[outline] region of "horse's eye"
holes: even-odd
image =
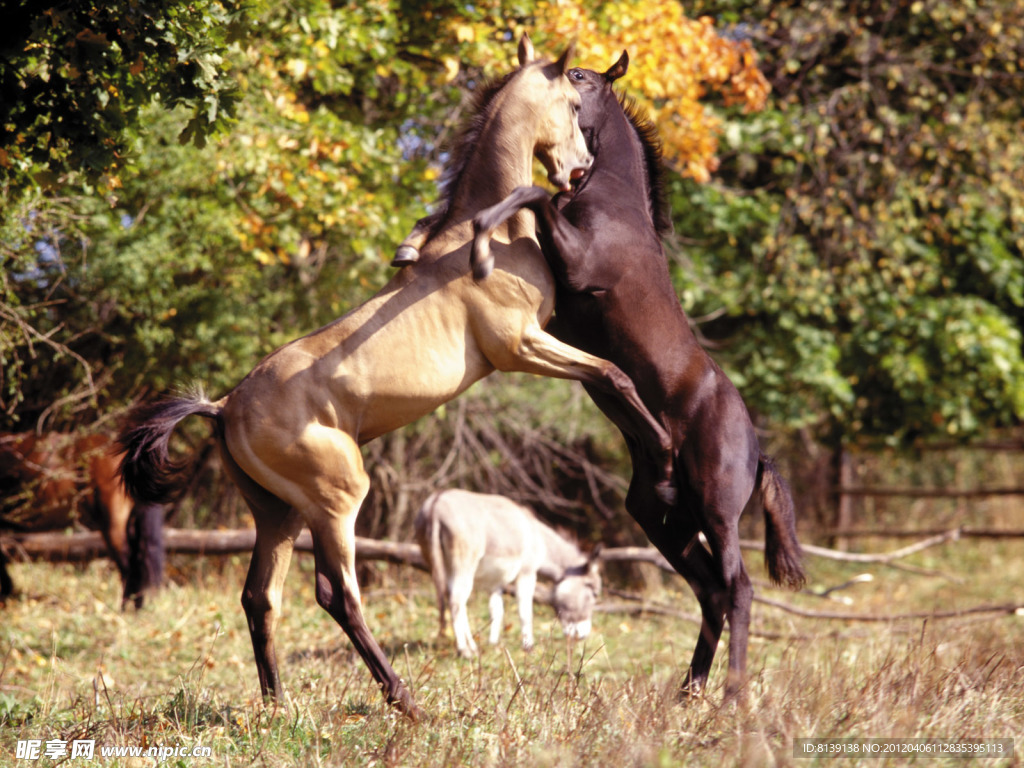
[[[584,78],[583,72],[579,69],[575,68],[569,71],[568,76],[573,79],[581,82]]]

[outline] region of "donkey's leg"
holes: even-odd
[[[536,587],[537,574],[533,571],[523,571],[516,580],[516,595],[522,634],[522,649],[529,651],[534,647],[533,618],[533,600]]]
[[[473,587],[473,569],[457,569],[453,563],[448,563],[449,582],[448,587],[448,601],[457,651],[463,658],[470,658],[478,654],[478,649],[473,638],[468,616],[468,603]]]
[[[496,645],[499,641],[504,619],[504,609],[502,588],[498,587],[495,591],[491,592],[488,603],[491,625],[490,624],[489,641],[491,645]]]

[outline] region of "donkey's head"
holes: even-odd
[[[534,152],[547,171],[549,182],[564,191],[571,188],[571,181],[583,175],[592,163],[593,159],[587,147],[577,121],[581,103],[580,95],[572,86],[566,76],[575,47],[572,43],[556,62],[548,62],[536,58],[533,45],[525,34],[519,43],[518,58],[522,72],[517,79],[517,87],[530,96],[528,102],[536,120],[536,132],[534,140]]]
[[[568,569],[563,577],[555,586],[553,599],[555,610],[566,636],[575,639],[583,639],[590,634],[592,623],[591,618],[602,588],[598,557],[600,552],[599,546],[590,555],[586,563],[580,566]]]

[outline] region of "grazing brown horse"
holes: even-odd
[[[131,601],[140,608],[146,592],[159,586],[163,571],[162,510],[158,505],[135,505],[124,489],[119,473],[120,455],[114,452],[116,445],[112,438],[102,434],[80,435],[56,433],[42,434],[25,433],[0,435],[0,526],[11,530],[32,531],[60,529],[78,523],[100,531],[121,576],[124,589],[122,607]],[[11,595],[14,586],[6,567],[6,559],[0,550],[0,597]]]
[[[626,435],[635,470],[625,504],[651,540],[694,590],[702,610],[702,627],[683,690],[694,694],[705,686],[726,616],[730,625],[728,696],[737,692],[745,676],[747,639],[753,590],[741,557],[738,530],[740,516],[753,495],[760,496],[766,520],[766,564],[772,581],[796,588],[804,581],[790,490],[761,451],[747,410],[739,392],[695,339],[671,282],[659,237],[671,227],[660,186],[660,148],[652,125],[613,92],[612,83],[627,72],[626,52],[605,74],[574,68],[567,74],[583,98],[579,122],[595,159],[592,168],[574,192],[553,199],[539,186],[516,189],[507,200],[477,215],[472,262],[475,275],[482,280],[496,263],[488,245],[495,229],[525,206],[536,214],[540,244],[557,280],[556,315],[549,329],[568,343],[613,361],[634,380],[646,405],[667,425],[674,439],[678,499],[668,505],[652,488],[660,470],[650,466],[634,435]],[[593,400],[615,420],[622,420],[621,405],[585,383]],[[698,540],[703,532],[710,549]],[[499,267],[505,254],[496,253]]]
[[[532,180],[532,158],[537,153],[556,186],[563,188],[592,162],[576,122],[580,96],[565,77],[571,50],[554,63],[536,59],[527,38],[519,46],[519,68],[481,94],[470,126],[455,148],[446,213],[424,250],[422,263],[401,271],[375,296],[332,323],[269,354],[226,396],[212,403],[200,394],[168,400],[136,410],[120,439],[127,453],[121,469],[129,490],[138,497],[156,501],[167,497],[177,486],[182,467],[168,461],[167,440],[178,421],[194,413],[212,419],[224,464],[252,510],[258,535],[242,598],[248,621],[263,695],[279,697],[282,691],[272,636],[294,540],[304,524],[310,528],[314,544],[317,601],[342,627],[380,685],[386,700],[415,718],[420,711],[364,622],[355,575],[354,523],[370,484],[359,446],[432,411],[496,369],[578,379],[613,398],[623,397],[636,417],[630,426],[645,446],[657,445],[666,482],[671,482],[671,442],[667,433],[643,406],[631,382],[614,366],[556,340],[541,329],[553,311],[554,281],[536,241],[531,215],[513,217],[497,236],[503,264],[486,284],[476,284],[467,270],[474,214]]]

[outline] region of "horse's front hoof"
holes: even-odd
[[[479,281],[486,279],[492,272],[494,264],[494,258],[490,249],[490,235],[477,234],[474,239],[471,251],[470,262],[474,280]]]
[[[418,261],[420,256],[418,249],[408,245],[400,245],[396,250],[393,258],[391,262],[391,266],[398,267],[403,267]]]

